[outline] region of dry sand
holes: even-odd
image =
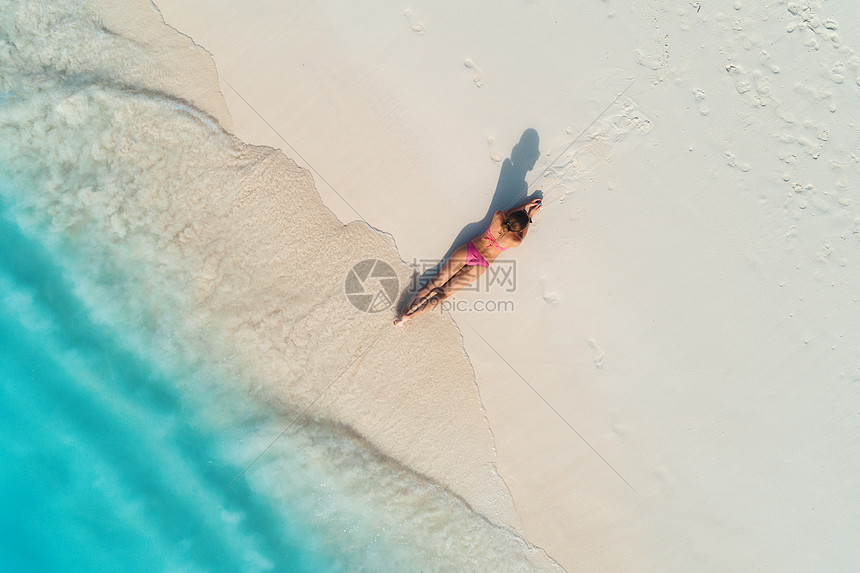
[[[517,289],[462,293],[459,301],[513,300],[514,312],[453,312],[473,367],[497,448],[498,470],[510,490],[525,537],[572,571],[849,571],[860,565],[860,507],[854,486],[860,465],[859,364],[860,220],[855,205],[860,174],[857,6],[849,0],[769,3],[559,1],[439,3],[218,2],[158,0],[164,19],[213,54],[235,134],[249,143],[271,145],[310,169],[326,205],[345,223],[360,218],[393,236],[403,261],[436,259],[477,228],[490,207],[504,207],[525,191],[542,190],[547,204],[523,246],[515,251]],[[528,171],[529,142],[515,149],[526,129],[537,130],[540,156]]]

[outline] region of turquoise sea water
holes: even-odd
[[[0,559],[4,571],[52,571],[255,570],[332,571],[335,561],[312,549],[312,535],[287,508],[272,507],[271,501],[252,492],[241,482],[228,491],[225,487],[240,469],[220,455],[225,436],[202,423],[176,393],[174,383],[153,364],[132,354],[106,326],[95,323],[51,253],[21,231],[5,212],[0,226],[0,358],[0,446],[4,469],[0,476]]]

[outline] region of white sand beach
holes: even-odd
[[[475,375],[460,367],[438,394],[421,401],[394,382],[335,390],[319,411],[357,429],[372,445],[453,491],[494,523],[512,529],[569,571],[851,571],[860,566],[860,502],[855,491],[860,462],[860,256],[860,215],[855,204],[860,177],[860,12],[852,0],[793,2],[617,1],[315,2],[155,0],[166,23],[212,54],[225,103],[205,95],[187,97],[246,143],[274,147],[309,171],[323,204],[344,224],[360,220],[390,237],[405,264],[437,259],[481,231],[491,213],[540,190],[545,204],[522,247],[505,254],[515,261],[516,287],[461,292],[462,310],[417,319],[390,333],[389,353],[370,362],[401,364],[406,388],[430,388],[447,374],[431,371],[431,358],[462,366],[457,330]],[[440,440],[427,409],[460,409],[472,416]],[[383,234],[378,245],[354,229],[347,234],[376,254],[389,247]],[[475,311],[474,302],[513,301],[505,312]],[[309,197],[308,228],[323,210]],[[378,325],[394,317],[394,310],[373,319]],[[405,284],[410,269],[402,263],[397,269]],[[298,401],[314,397],[309,390],[291,397]],[[420,367],[409,361],[426,352]]]

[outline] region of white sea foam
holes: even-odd
[[[0,159],[19,190],[7,196],[24,222],[69,255],[79,296],[88,303],[97,321],[118,332],[142,355],[161,357],[165,371],[186,372],[181,393],[204,409],[203,416],[236,439],[225,455],[240,466],[251,462],[295,414],[323,393],[319,403],[244,476],[253,490],[304,505],[325,542],[339,545],[349,570],[441,570],[510,571],[555,568],[551,561],[516,535],[516,514],[494,466],[493,444],[457,330],[443,316],[429,317],[403,331],[391,327],[393,311],[370,314],[357,311],[344,296],[343,281],[352,264],[374,257],[393,265],[404,287],[410,274],[388,239],[361,223],[343,226],[321,203],[309,175],[276,150],[245,145],[218,127],[225,116],[216,104],[204,111],[194,107],[212,99],[186,94],[180,84],[163,79],[168,64],[161,52],[109,28],[97,4],[3,0],[0,21],[0,93],[11,94],[0,105]],[[277,416],[268,422],[249,423],[248,408],[235,404],[237,387],[257,407],[265,402]],[[227,512],[225,521],[243,519]]]

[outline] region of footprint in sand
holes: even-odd
[[[810,35],[804,40],[803,45],[811,51],[815,51],[819,50],[819,46],[818,42],[816,38]]]
[[[666,64],[666,55],[664,51],[663,57],[652,55],[640,49],[636,49],[634,53],[638,64],[643,67],[653,72],[650,76],[651,84],[656,86],[665,81],[666,78],[664,69]]]
[[[846,70],[846,65],[842,62],[837,62],[830,68],[823,64],[820,64],[821,76],[837,84],[841,84],[844,83]]]
[[[815,132],[817,139],[822,142],[827,142],[829,139],[829,131],[825,128],[821,127],[811,120],[807,119],[804,123],[804,127],[808,130]],[[809,140],[806,141],[810,141],[810,145],[816,145]]]
[[[419,35],[424,35],[425,31],[425,27],[423,23],[416,21],[410,9],[406,9],[404,12],[404,16],[409,26],[412,31]]]
[[[605,354],[600,348],[594,339],[589,339],[588,343],[590,347],[594,350],[596,354],[594,358],[594,361],[597,368],[601,368],[603,366],[605,359]]]
[[[504,158],[493,150],[495,139],[492,137],[488,137],[488,141],[489,155],[491,160],[496,164],[498,164],[502,162]]]
[[[763,96],[769,95],[770,91],[770,78],[763,76],[760,71],[756,70],[753,73],[754,85],[757,93]]]
[[[604,143],[606,147],[610,148],[624,139],[631,135],[645,135],[651,131],[653,127],[651,120],[640,111],[638,105],[631,98],[627,97],[619,100],[622,110],[613,115],[608,115],[596,122],[586,135],[590,141],[586,145],[592,153],[605,160],[609,160],[609,152],[605,150],[596,154],[595,143]]]
[[[725,155],[727,165],[734,167],[744,172],[750,171],[750,166],[745,163],[738,163],[734,154],[726,150]]]
[[[814,159],[818,159],[820,156],[822,144],[817,144],[808,138],[797,136],[787,133],[779,133],[775,134],[778,141],[788,144],[795,144],[801,146],[808,155]]]
[[[768,69],[774,74],[779,74],[781,70],[777,65],[771,63],[771,57],[767,51],[762,50],[760,54],[760,63]]]
[[[471,59],[467,58],[464,62],[465,67],[472,71],[473,75],[472,79],[475,84],[478,88],[482,87],[485,83],[483,72],[477,67]]]
[[[836,112],[837,108],[833,100],[833,93],[827,90],[819,90],[800,83],[795,84],[794,91],[802,95],[807,96],[812,98],[811,103],[826,103],[828,110],[832,113]]]
[[[563,203],[565,198],[573,191],[568,190],[564,184],[560,182],[560,177],[554,172],[543,177],[542,187],[544,193],[543,204],[546,205],[550,204],[556,201]]]
[[[709,112],[709,108],[705,102],[706,98],[705,90],[698,88],[693,90],[698,109],[702,115],[707,116]]]
[[[808,39],[804,44],[818,50],[818,45],[813,36],[816,35],[826,41],[831,42],[835,45],[839,44],[838,28],[839,26],[837,21],[831,18],[821,19],[815,13],[810,6],[790,2],[787,6],[788,11],[799,19],[789,23],[786,29],[790,33],[799,28],[805,29],[809,32]]]
[[[541,278],[540,282],[542,294],[542,297],[545,303],[550,304],[554,304],[558,302],[558,295],[555,291],[550,289],[548,285],[549,281],[545,278]]]

